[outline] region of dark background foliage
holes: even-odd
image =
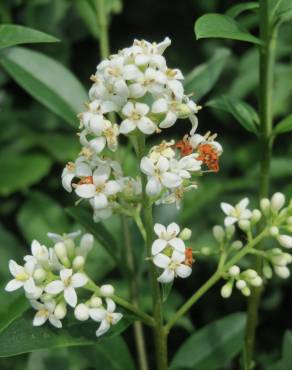
[[[230,49],[231,53],[218,80],[212,90],[203,96],[200,101],[204,108],[199,114],[199,132],[204,133],[209,130],[216,132],[224,148],[219,173],[207,175],[202,179],[198,190],[190,193],[180,214],[172,207],[157,210],[156,219],[163,223],[176,219],[193,230],[194,247],[201,250],[205,255],[215,250],[211,234],[211,226],[222,221],[218,207],[222,200],[233,202],[247,194],[255,206],[257,199],[259,150],[255,136],[248,132],[229,114],[209,107],[207,102],[221,94],[227,94],[244,99],[257,109],[257,54],[255,47],[230,41],[218,40],[196,40],[193,30],[194,21],[205,12],[225,12],[235,1],[197,0],[169,1],[165,0],[125,0],[122,6],[118,0],[112,2],[116,13],[111,16],[110,37],[111,51],[115,51],[131,44],[134,38],[144,38],[150,41],[159,41],[168,35],[173,43],[166,53],[169,65],[181,68],[185,75],[195,67],[212,59],[217,49],[224,47]],[[34,238],[47,242],[46,231],[67,232],[77,227],[63,210],[74,204],[74,196],[67,194],[61,186],[60,175],[66,161],[74,159],[79,149],[75,128],[50,111],[31,97],[0,67],[0,169],[1,222],[0,227],[0,282],[2,287],[8,279],[7,262],[9,258],[18,258],[28,250],[30,242]],[[62,43],[55,44],[29,45],[29,49],[40,51],[66,65],[88,90],[90,83],[89,79],[100,59],[98,41],[91,35],[71,0],[2,0],[0,4],[0,23],[16,23],[46,32],[59,38]],[[286,329],[292,328],[290,319],[291,305],[289,294],[291,282],[274,279],[264,293],[261,308],[257,347],[257,359],[265,370],[271,361],[279,357],[283,335]],[[231,312],[245,310],[246,300],[237,292],[228,300],[221,299],[217,285],[190,311],[190,317],[182,321],[180,326],[174,329],[169,344],[171,356],[184,339],[195,329]],[[291,57],[292,25],[287,23],[281,27],[278,49],[274,96],[275,122],[291,112],[292,84],[292,64]],[[288,197],[292,197],[291,172],[291,135],[282,135],[276,140],[271,172],[271,191],[283,191]],[[203,257],[194,266],[193,277],[185,281],[178,281],[170,304],[172,312],[179,304],[204,282],[214,267],[212,258]],[[115,282],[122,289],[126,289],[120,281],[113,264],[100,246],[96,246],[89,268],[95,279],[103,279]],[[0,368],[5,369],[23,369],[23,361],[28,361],[27,369],[32,370],[37,362],[35,355],[0,360]],[[181,121],[165,133],[169,137],[181,137],[190,130],[185,121]],[[256,13],[244,13],[240,19],[251,32],[256,32],[257,18]],[[54,360],[70,369],[81,368],[83,362],[66,363],[66,354],[60,352]],[[117,236],[122,235],[119,220],[115,218],[106,223]],[[133,351],[132,331],[128,330],[125,336]],[[151,353],[150,331],[146,331],[149,349]],[[9,299],[1,290],[0,297],[1,301]],[[140,243],[134,232],[134,242]],[[127,158],[129,170],[132,161]],[[193,90],[196,101],[196,85]]]

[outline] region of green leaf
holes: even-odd
[[[87,209],[80,207],[73,207],[65,209],[69,215],[89,232],[92,233],[95,238],[106,250],[109,254],[117,263],[121,268],[120,258],[119,260],[120,253],[119,248],[115,240],[111,234],[107,229],[101,222],[95,223],[93,220],[91,211]]]
[[[235,5],[228,9],[225,13],[226,15],[232,18],[235,18],[245,11],[257,9],[259,8],[259,3],[257,2],[247,2],[245,3],[240,3]]]
[[[259,125],[259,118],[257,112],[250,105],[243,101],[237,98],[227,95],[222,95],[217,98],[210,100],[206,105],[216,109],[220,109],[233,115],[233,116],[246,130],[256,134],[257,132],[257,125]]]
[[[195,333],[186,340],[175,355],[171,364],[171,370],[177,369],[188,368],[194,370],[215,370],[224,367],[239,353],[243,346],[245,322],[246,321],[245,314],[241,313],[234,313],[216,321],[206,326],[202,329]]]
[[[112,327],[105,335],[98,339],[95,334],[97,326],[93,325],[93,322],[81,323],[75,320],[75,322],[64,324],[62,329],[57,329],[47,324],[41,327],[34,327],[32,324],[33,312],[27,312],[26,314],[12,322],[7,328],[0,333],[0,357],[8,357],[17,355],[42,349],[48,349],[64,347],[93,345],[107,338],[114,337],[122,332],[128,327],[131,322],[127,319],[125,317]]]
[[[19,156],[7,158],[7,156],[2,155],[0,158],[0,165],[1,169],[5,175],[0,177],[0,195],[7,196],[17,191],[24,190],[41,180],[49,172],[51,165],[51,160],[47,156],[39,154],[27,154]]]
[[[0,25],[0,49],[20,44],[35,43],[51,43],[58,42],[61,41],[52,36],[42,32],[33,29],[18,25],[8,24]]]
[[[99,29],[97,21],[97,17],[95,13],[95,9],[94,8],[89,0],[74,0],[74,6],[76,10],[79,15],[83,20],[88,29],[91,33],[96,39],[99,39]]]
[[[8,296],[12,294],[11,293],[3,292],[3,297],[1,291],[1,296],[0,319],[0,332],[1,332],[15,320],[19,317],[28,309],[29,305],[27,298],[22,294],[15,297],[13,295],[11,300]]]
[[[197,39],[204,38],[223,38],[249,42],[259,45],[261,43],[259,39],[251,34],[242,26],[236,21],[232,18],[228,16],[214,13],[210,13],[202,16],[196,21],[195,26],[195,32]]]
[[[289,115],[277,124],[273,131],[274,134],[276,135],[286,133],[292,131],[292,115]]]
[[[62,207],[54,200],[44,194],[36,192],[30,192],[28,199],[21,208],[17,216],[17,222],[24,236],[29,244],[34,238],[43,243],[47,243],[52,241],[47,236],[47,232],[53,232],[61,234],[69,232],[69,223]]]
[[[49,57],[41,53],[23,48],[16,47],[4,51],[0,58],[0,64],[13,79],[23,88],[37,100],[63,119],[70,124],[77,127],[78,123],[76,114],[83,110],[82,105],[87,99],[87,95],[83,87],[73,74],[63,65]]]
[[[208,93],[213,87],[216,83],[221,74],[226,63],[230,56],[230,49],[222,48],[217,50],[216,49],[214,56],[206,63],[200,65],[196,67],[187,75],[184,83],[186,92],[189,93],[194,92],[195,100],[198,100]]]
[[[275,6],[273,10],[274,14],[274,18],[275,22],[279,23],[279,24],[290,20],[292,17],[292,5],[291,0],[278,0],[277,2],[276,0]]]
[[[166,302],[169,295],[171,291],[173,286],[173,282],[165,284],[162,284],[161,290],[162,288],[162,301],[165,302]]]
[[[290,368],[291,367],[292,359],[292,354],[291,350],[292,346],[292,331],[287,330],[285,333],[284,340],[283,338],[282,356],[281,360],[277,362],[277,363],[270,366],[269,366],[267,370],[286,370]]]

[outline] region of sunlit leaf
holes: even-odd
[[[248,2],[244,3],[240,3],[233,6],[226,11],[225,14],[230,17],[235,18],[238,16],[243,12],[250,10],[258,9],[259,7],[259,3],[257,2]]]
[[[210,100],[206,105],[216,109],[219,109],[232,114],[235,119],[248,131],[253,133],[257,133],[257,126],[259,123],[259,118],[257,112],[250,105],[243,101],[234,97],[227,95],[222,95],[217,98]]]
[[[230,57],[230,53],[229,49],[221,48],[216,51],[213,57],[206,63],[200,65],[196,67],[186,76],[184,84],[186,93],[194,93],[194,97],[196,101],[203,97],[205,95],[211,90],[218,80],[229,57]]]
[[[249,42],[256,44],[260,44],[260,40],[256,37],[251,34],[242,26],[236,21],[232,18],[228,16],[214,13],[210,13],[202,16],[196,21],[195,26],[195,32],[197,39],[204,38],[223,38]]]
[[[174,356],[171,366],[171,370],[179,370],[183,368],[186,368],[194,370],[214,370],[223,368],[239,353],[243,345],[245,322],[245,314],[241,313],[235,313],[216,321],[206,326],[189,337],[182,345]]]
[[[6,158],[8,157],[3,154],[0,158],[0,166],[1,170],[5,176],[0,176],[0,195],[6,196],[18,191],[27,189],[31,185],[36,183],[46,176],[50,169],[51,165],[51,160],[47,156],[39,154],[28,154],[24,155]]]
[[[15,47],[4,51],[0,57],[0,64],[13,79],[23,88],[37,100],[43,104],[70,124],[76,127],[78,123],[76,114],[84,109],[81,105],[88,99],[86,93],[83,87],[73,74],[64,66],[60,63],[41,53],[23,48]]]
[[[4,24],[0,26],[0,49],[20,44],[35,43],[52,43],[61,41],[56,38],[43,32],[26,27],[18,25],[12,24]]]

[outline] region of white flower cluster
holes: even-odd
[[[34,317],[33,322],[33,326],[41,326],[48,320],[54,326],[58,328],[62,327],[61,319],[64,319],[67,313],[67,305],[74,308],[77,306],[78,300],[76,289],[87,286],[85,285],[90,281],[84,270],[87,256],[93,246],[94,240],[92,234],[84,234],[81,238],[80,242],[77,246],[73,240],[80,235],[80,231],[69,234],[60,235],[53,233],[48,233],[48,236],[53,240],[54,244],[53,248],[48,248],[35,240],[31,243],[31,254],[24,257],[24,265],[22,266],[11,260],[9,262],[9,268],[13,278],[6,286],[5,290],[9,292],[22,288],[31,305],[37,312]],[[111,321],[106,319],[107,315],[107,311],[111,313],[115,319],[117,317],[121,318],[120,314],[114,314],[113,303],[108,303],[109,307],[106,311],[102,306],[102,299],[97,296],[99,309],[105,311],[104,318],[100,320],[102,328],[98,331],[98,335],[105,330],[104,319],[113,324],[119,320],[114,319]],[[100,288],[100,295],[107,298],[113,294],[113,287],[105,285]],[[92,309],[98,307],[92,303]],[[94,302],[93,298],[90,302]]]
[[[218,157],[222,154],[222,149],[221,145],[213,140],[209,139],[209,132],[204,136],[197,134],[183,137],[184,139],[175,144],[174,141],[165,141],[151,148],[148,155],[142,158],[140,166],[143,173],[147,175],[147,180],[146,191],[149,196],[154,197],[158,197],[158,203],[163,203],[168,204],[175,203],[179,206],[185,192],[197,187],[196,183],[191,177],[200,175],[203,172],[202,167],[205,163],[211,170],[218,170]]]
[[[62,173],[62,184],[67,191],[72,192],[72,187],[79,198],[88,200],[93,209],[95,222],[111,217],[113,212],[118,212],[122,201],[135,202],[141,193],[141,181],[124,175],[119,163],[104,156],[118,149],[118,136],[139,133],[149,135],[174,125],[178,118],[189,118],[192,124],[191,137],[186,136],[177,148],[181,150],[181,156],[175,158],[175,153],[172,147],[175,143],[164,143],[153,148],[150,157],[143,158],[140,169],[148,175],[147,193],[152,196],[162,195],[161,203],[179,203],[185,191],[197,186],[190,179],[192,173],[199,172],[203,163],[213,170],[218,170],[218,157],[222,151],[221,145],[214,141],[216,135],[194,135],[197,125],[197,119],[195,115],[200,108],[184,94],[184,89],[182,84],[183,76],[180,70],[169,68],[162,54],[172,42],[167,38],[159,44],[136,40],[131,47],[124,49],[104,60],[98,65],[95,75],[90,77],[93,83],[89,91],[89,101],[86,105],[86,111],[79,114],[81,131],[79,135],[82,149],[75,162],[69,162]],[[192,151],[186,155],[184,150],[186,146],[192,147]]]
[[[256,271],[252,269],[248,269],[242,272],[240,270],[239,266],[235,265],[228,270],[227,277],[228,281],[221,289],[221,296],[224,298],[228,298],[231,296],[234,284],[238,290],[240,290],[243,295],[248,296],[251,294],[251,287],[258,287],[262,285],[263,281]]]
[[[189,229],[184,229],[180,234],[180,227],[175,223],[171,223],[166,227],[158,223],[156,223],[154,227],[154,231],[158,238],[153,242],[151,251],[153,258],[153,262],[155,265],[163,270],[157,280],[161,283],[171,283],[175,277],[187,278],[192,272],[192,248],[186,248],[183,240],[190,239],[191,233]]]

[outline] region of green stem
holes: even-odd
[[[260,199],[268,196],[269,191],[270,171],[270,165],[272,150],[272,140],[273,118],[272,106],[273,102],[273,87],[274,73],[276,34],[276,29],[273,29],[270,22],[269,5],[269,0],[260,0],[260,33],[262,44],[260,48],[260,82],[259,89],[260,137],[260,174],[259,195]],[[251,295],[248,301],[247,318],[245,338],[244,361],[245,370],[251,370],[253,367],[253,356],[255,341],[257,321],[258,321],[258,312],[260,304],[262,288],[253,288]],[[255,265],[256,271],[261,275],[262,263],[262,257],[257,255]]]
[[[137,279],[135,279],[134,275],[135,271],[135,267],[132,246],[131,237],[129,229],[128,221],[125,216],[121,216],[124,234],[125,243],[124,244],[125,250],[126,264],[131,274],[129,276],[128,280],[130,291],[130,295],[131,301],[134,306],[138,308],[139,304],[139,299]],[[146,351],[143,329],[141,322],[137,321],[133,323],[134,330],[134,334],[138,360],[139,364],[139,368],[142,370],[149,370],[148,365]]]
[[[142,209],[142,218],[144,227],[146,234],[146,248],[147,256],[149,259],[149,269],[151,282],[152,292],[153,315],[155,323],[154,330],[154,334],[156,354],[156,360],[157,370],[167,370],[167,334],[164,328],[163,318],[162,303],[161,295],[159,285],[157,281],[157,273],[154,265],[150,259],[151,257],[151,248],[153,241],[153,226],[152,203],[146,193],[146,188],[147,178],[141,171],[142,190],[143,194]],[[145,153],[145,139],[144,135],[137,135],[137,141],[138,145],[135,144],[138,158],[140,162]]]
[[[263,230],[256,238],[251,241],[243,248],[220,269],[218,268],[214,274],[189,298],[168,322],[165,327],[167,334],[170,330],[181,317],[186,314],[189,309],[212,287],[217,283],[225,272],[247,254],[266,236],[266,230]]]
[[[107,0],[96,0],[95,2],[97,13],[97,18],[99,29],[99,42],[101,59],[105,59],[109,56],[110,52],[109,46],[108,27],[108,20],[105,7],[105,1]]]

